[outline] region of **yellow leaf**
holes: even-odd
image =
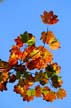
[[[58,50],[56,49],[60,48],[60,42],[58,41],[54,41],[56,42],[53,42],[49,44],[50,48],[50,49],[54,50]]]

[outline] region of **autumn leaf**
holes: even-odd
[[[16,56],[14,52],[11,56],[10,54],[9,60],[9,64],[12,66],[15,66],[18,62],[18,57],[17,54]]]
[[[45,24],[55,24],[59,21],[57,17],[59,16],[53,14],[55,13],[52,11],[46,12],[48,11],[44,11],[43,14],[44,15],[41,15],[42,22]]]
[[[14,44],[10,50],[10,54],[11,52],[10,56],[13,58],[17,58],[20,59],[22,55],[22,51],[20,50],[19,46],[14,46]]]
[[[35,87],[35,96],[37,97],[41,97],[42,91],[42,87],[41,89],[40,85],[39,85]]]
[[[0,83],[3,83],[7,81],[9,77],[9,72],[5,71],[6,72],[1,72],[0,75]]]
[[[54,50],[58,50],[56,49],[60,48],[60,42],[56,39],[49,44],[50,48],[50,49]]]
[[[53,102],[56,98],[56,95],[53,91],[49,91],[44,94],[43,95],[43,100],[45,100],[49,102]]]
[[[8,83],[6,82],[2,83],[0,83],[0,91],[7,90],[6,84]]]
[[[27,101],[28,102],[33,100],[34,98],[34,96],[30,96],[26,95],[23,97],[23,101]]]
[[[62,88],[60,88],[57,92],[57,98],[60,99],[64,99],[62,98],[66,97],[66,91]]]
[[[63,82],[62,83],[61,76],[60,76],[55,75],[51,77],[52,83],[52,85],[56,88],[61,87]]]
[[[19,36],[15,39],[14,39],[16,43],[17,46],[22,47],[23,47],[23,43],[24,44],[21,40],[21,37]]]
[[[2,60],[0,60],[0,72],[5,72],[10,70],[11,68],[10,64],[9,63]]]
[[[16,75],[12,74],[9,78],[9,82],[12,83],[16,81]]]
[[[34,61],[37,57],[38,58],[41,56],[40,53],[39,49],[35,48],[37,49],[34,49],[31,53],[30,51],[30,56]]]
[[[55,72],[56,76],[57,75],[60,73],[61,67],[56,63],[52,63],[51,66]]]
[[[42,32],[41,35],[40,40],[44,41],[42,42],[48,44],[50,48],[50,49],[54,50],[58,50],[56,49],[60,48],[60,43],[56,38],[54,35],[55,34],[51,31],[47,31],[49,32]]]

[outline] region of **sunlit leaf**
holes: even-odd
[[[60,99],[64,99],[62,98],[66,97],[66,91],[62,88],[60,88],[57,92],[57,98]]]
[[[27,91],[26,95],[31,96],[31,90],[30,89],[28,90]]]
[[[33,35],[31,38],[31,39],[28,40],[27,43],[29,46],[35,44],[35,39]]]
[[[31,95],[35,96],[35,89],[32,89],[31,91]]]
[[[60,42],[57,40],[52,31],[47,31],[49,32],[42,32],[41,34],[41,38],[40,38],[43,42],[44,43],[48,44],[50,48],[50,49],[54,50],[58,50],[56,49],[60,48]]]
[[[52,11],[46,12],[48,11],[44,11],[43,14],[44,15],[41,15],[42,22],[45,24],[56,24],[59,20],[58,21],[58,16],[53,14],[55,13]]]

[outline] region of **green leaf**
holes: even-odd
[[[16,72],[16,77],[18,80],[21,76],[21,72]]]
[[[26,43],[28,40],[29,39],[28,34],[27,32],[22,33],[24,34],[20,34],[21,40],[23,43]]]
[[[30,73],[26,71],[25,73],[24,71],[24,77],[28,78],[27,77],[31,74]]]
[[[28,90],[27,91],[26,95],[31,96],[31,90],[30,89]]]
[[[44,72],[45,78],[48,78],[48,76],[46,72]]]
[[[52,77],[53,73],[52,71],[47,71],[47,73],[48,77]]]
[[[43,87],[42,92],[45,96],[49,91],[48,90],[44,90],[44,89]]]
[[[55,83],[58,81],[58,77],[59,76],[55,75],[51,77],[52,82]]]
[[[33,38],[27,41],[28,46],[30,46],[34,44],[35,44],[35,40],[33,40]]]
[[[32,89],[31,91],[31,95],[34,96],[35,96],[35,92],[36,94],[35,89]]]

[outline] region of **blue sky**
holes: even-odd
[[[70,71],[71,63],[71,42],[71,35],[70,37],[71,31],[71,10],[71,1],[69,0],[6,0],[2,3],[0,3],[0,58],[2,58],[4,60],[8,60],[9,54],[9,50],[14,42],[14,38],[15,38],[20,34],[27,30],[29,32],[35,35],[36,37],[37,43],[38,45],[42,43],[40,42],[39,41],[41,32],[46,30],[46,25],[43,24],[40,17],[44,10],[50,11],[48,10],[53,10],[58,16],[60,20],[56,25],[49,27],[49,29],[51,29],[59,40],[60,40],[61,44],[61,49],[57,50],[58,51],[53,51],[55,59],[54,60],[59,63],[60,66],[61,64],[61,74],[63,82],[63,87],[67,92],[67,97],[62,100],[57,100],[52,103],[48,103],[48,102],[42,100],[42,98],[35,98],[32,102],[26,103],[28,102],[23,102],[21,96],[13,92],[13,88],[14,84],[8,84],[8,91],[1,93],[0,91],[0,107],[3,108],[71,108],[71,85],[70,87],[71,75]]]

